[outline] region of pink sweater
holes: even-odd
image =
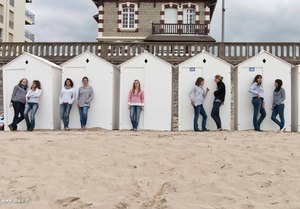
[[[137,94],[136,94],[131,90],[129,93],[128,101],[128,105],[144,106],[144,92],[142,90]]]

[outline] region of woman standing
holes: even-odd
[[[10,106],[13,107],[14,111],[14,116],[13,121],[9,126],[9,127],[11,131],[15,131],[17,130],[17,126],[24,118],[24,113],[26,101],[26,97],[28,85],[28,80],[24,78],[19,82],[19,84],[15,86],[12,94]]]
[[[217,126],[217,130],[220,131],[222,130],[222,125],[220,115],[220,106],[224,103],[225,99],[226,89],[225,85],[223,82],[223,77],[219,75],[216,75],[215,77],[215,81],[217,85],[217,89],[214,93],[215,98],[214,100],[211,116],[215,122]]]
[[[35,126],[35,117],[37,110],[39,107],[39,103],[40,97],[42,93],[41,86],[40,82],[38,80],[34,80],[32,84],[31,89],[26,95],[26,100],[27,102],[25,108],[24,115],[26,122],[28,131],[33,131]],[[29,119],[29,114],[30,110],[31,112],[30,118]]]
[[[202,131],[209,131],[206,127],[207,116],[205,111],[203,105],[204,100],[207,95],[209,91],[208,87],[205,92],[204,87],[204,79],[201,77],[200,77],[196,80],[195,85],[189,93],[189,96],[191,100],[191,103],[194,109],[194,131],[198,132],[201,131],[198,126],[199,113],[202,117],[203,118],[202,123]]]
[[[272,115],[271,119],[280,127],[280,131],[283,132],[284,132],[286,128],[285,127],[284,108],[285,108],[284,102],[285,100],[285,92],[284,88],[282,88],[283,83],[282,80],[278,79],[276,79],[275,82],[275,89],[273,93],[273,100],[272,111]],[[280,121],[277,119],[277,115],[279,115]]]
[[[74,84],[72,80],[68,78],[65,81],[64,86],[61,91],[60,98],[59,97],[60,103],[60,116],[62,121],[64,125],[64,130],[68,131],[69,129],[69,117],[73,102],[74,102],[75,98],[75,92],[73,88]]]
[[[83,77],[82,80],[82,84],[84,85],[80,87],[78,91],[78,107],[80,116],[81,128],[83,130],[87,129],[86,128],[87,121],[88,117],[88,111],[90,107],[90,104],[93,99],[94,94],[93,89],[90,85],[89,87],[89,80],[87,77]]]
[[[142,89],[141,91],[141,86],[139,80],[135,80],[133,84],[133,86],[129,93],[128,102],[128,106],[130,110],[130,118],[132,126],[132,131],[137,131],[138,126],[139,122],[140,114],[144,107],[144,93]]]
[[[253,119],[253,123],[255,131],[261,131],[261,127],[260,129],[261,124],[265,118],[266,116],[265,106],[264,97],[264,90],[262,86],[262,76],[260,75],[256,75],[252,84],[249,90],[249,91],[252,95],[252,103],[254,108]],[[260,114],[259,120],[258,118],[259,112]]]

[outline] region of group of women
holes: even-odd
[[[24,78],[14,88],[10,104],[14,109],[14,115],[13,122],[9,125],[10,131],[16,131],[18,127],[16,126],[25,118],[28,131],[33,131],[35,126],[35,115],[39,107],[39,101],[42,94],[41,84],[38,80],[34,80],[28,92],[28,80]],[[64,126],[64,130],[69,131],[69,120],[70,114],[74,101],[77,100],[77,106],[79,111],[81,127],[82,131],[86,129],[89,108],[94,96],[93,88],[89,84],[89,79],[86,77],[82,77],[82,86],[79,88],[77,97],[73,82],[70,78],[66,79],[59,98],[60,106],[60,116]],[[207,116],[203,104],[206,97],[209,93],[210,89],[204,87],[205,79],[199,76],[196,81],[194,86],[189,93],[191,104],[194,110],[194,131],[198,132],[203,131],[211,131],[206,128]],[[262,84],[262,76],[257,74],[249,90],[252,96],[253,111],[253,125],[255,131],[261,131],[261,124],[266,116],[264,96],[264,90]],[[131,131],[137,131],[138,128],[140,115],[144,108],[144,92],[141,88],[140,80],[135,80],[128,96],[128,106],[130,114],[130,118],[132,127]],[[285,91],[282,87],[282,80],[278,79],[275,82],[275,89],[273,95],[272,114],[271,118],[280,128],[280,132],[285,130],[284,110]],[[222,130],[222,124],[220,116],[220,109],[225,100],[226,91],[226,87],[223,81],[223,77],[219,75],[215,75],[215,81],[217,88],[214,94],[214,100],[211,115],[216,124],[218,131]],[[202,129],[199,129],[198,125],[199,115],[202,115]],[[280,120],[276,119],[279,114]]]
[[[205,98],[209,92],[208,88],[204,89],[204,79],[200,76],[196,81],[194,86],[191,90],[189,94],[194,111],[194,131],[198,132],[199,131],[209,131],[206,127],[207,116],[203,104]],[[261,125],[266,116],[264,94],[264,90],[262,84],[262,75],[256,75],[252,84],[249,90],[252,96],[253,112],[253,125],[255,131],[261,131]],[[282,87],[283,83],[281,79],[275,79],[275,89],[273,93],[272,114],[271,118],[279,127],[281,132],[285,131],[284,107],[285,95],[285,91]],[[218,130],[222,130],[222,125],[220,115],[220,108],[223,103],[225,99],[226,89],[225,85],[223,82],[223,77],[219,75],[215,75],[215,81],[217,85],[217,89],[214,93],[214,97],[215,97],[212,110],[211,112],[211,116],[215,122]],[[198,123],[199,113],[202,117],[202,130],[198,129]],[[278,114],[280,120],[277,119]]]
[[[33,131],[35,127],[35,116],[37,111],[39,107],[39,102],[42,92],[41,84],[38,80],[34,80],[31,86],[29,91],[27,91],[28,87],[28,80],[24,77],[14,88],[12,95],[10,106],[14,108],[14,115],[13,122],[9,125],[10,131],[16,131],[20,122],[25,119],[27,127],[27,131]],[[65,82],[63,87],[59,98],[60,106],[60,113],[61,119],[64,125],[64,128],[67,132],[69,129],[69,117],[72,106],[76,98],[76,93],[74,89],[74,85],[72,80],[68,78]],[[78,108],[80,117],[80,121],[82,130],[86,129],[87,120],[88,114],[88,110],[94,94],[93,89],[89,84],[89,80],[86,76],[82,80],[83,85],[79,88],[78,92],[77,103]]]

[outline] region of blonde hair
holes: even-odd
[[[215,78],[221,80],[219,81],[223,81],[223,77],[220,75],[216,75]]]

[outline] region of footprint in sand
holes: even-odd
[[[55,200],[57,201],[55,202],[59,207],[60,208],[66,208],[68,206],[71,208],[85,209],[89,209],[92,204],[90,203],[85,203],[81,201],[79,197],[69,197],[67,198]]]
[[[176,187],[174,186],[169,182],[165,182],[160,188],[158,192],[151,198],[147,200],[147,201],[142,204],[142,208],[144,209],[148,208],[163,209],[165,208],[165,204],[167,201],[164,196],[169,192],[176,192]]]

